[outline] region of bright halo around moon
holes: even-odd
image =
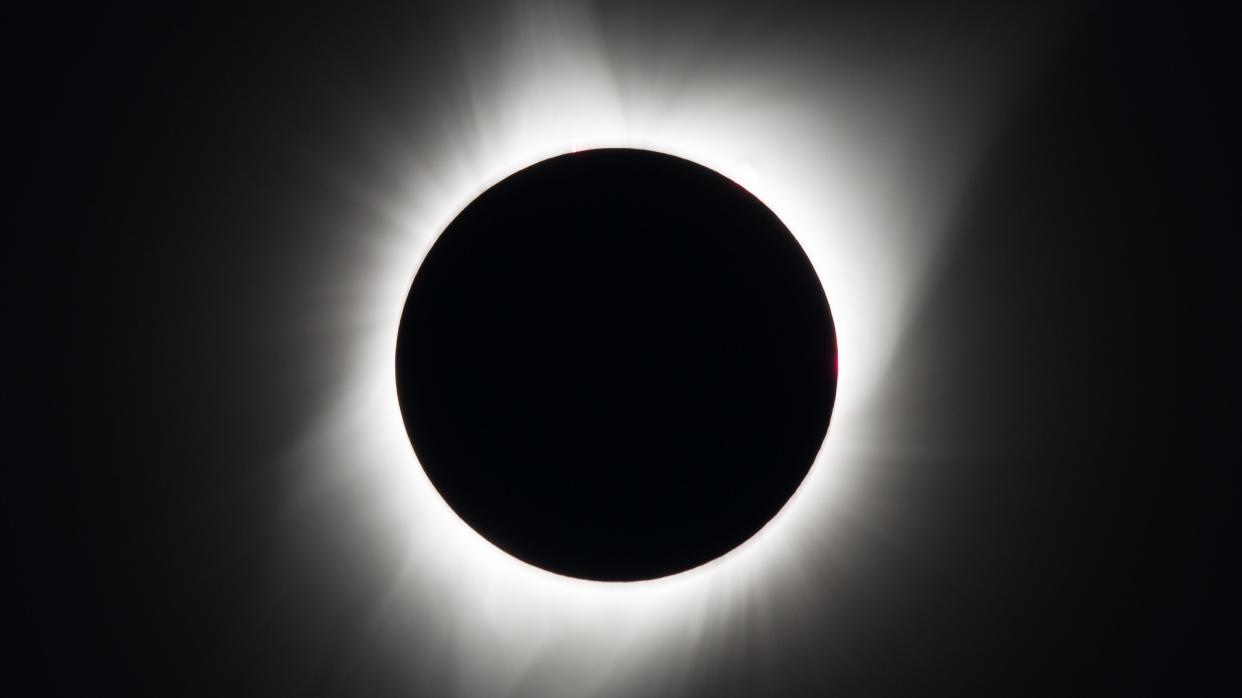
[[[880,505],[867,487],[867,463],[896,447],[884,439],[883,419],[900,412],[881,385],[962,194],[1005,102],[1005,81],[1023,56],[1000,60],[995,46],[970,42],[924,54],[881,55],[819,28],[815,41],[752,42],[723,48],[719,38],[690,32],[672,43],[600,25],[586,11],[528,6],[463,31],[461,80],[443,92],[416,95],[433,117],[412,132],[374,115],[359,116],[359,138],[375,157],[373,170],[327,175],[370,213],[336,243],[349,254],[320,260],[316,280],[334,311],[310,321],[330,339],[322,372],[331,378],[336,398],[288,460],[297,464],[307,492],[345,486],[375,539],[367,558],[389,576],[387,597],[374,612],[375,635],[396,653],[407,646],[409,671],[449,670],[461,695],[581,695],[672,691],[697,662],[714,661],[742,641],[797,621],[803,603],[832,596],[814,580],[839,567],[857,542],[850,533]],[[841,361],[831,424],[808,473],[784,508],[744,544],[690,571],[628,584],[575,579],[522,562],[479,535],[446,504],[418,461],[402,420],[393,361],[407,293],[424,258],[446,228],[475,198],[516,171],[564,153],[603,148],[646,149],[696,162],[742,184],[781,220],[805,253],[831,303]],[[758,651],[780,652],[779,642]]]

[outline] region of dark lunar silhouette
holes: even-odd
[[[712,560],[747,540],[779,511],[804,478],[825,437],[835,394],[835,335],[827,302],[815,271],[791,234],[770,210],[734,182],[690,161],[648,151],[608,149],[559,156],[522,170],[483,193],[449,225],[417,272],[403,315],[397,350],[397,379],[403,416],[418,459],[448,504],[482,536],[523,561],[561,574],[596,580],[641,580],[676,573]]]

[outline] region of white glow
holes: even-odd
[[[684,666],[729,641],[730,627],[756,633],[788,609],[788,599],[822,593],[805,582],[848,542],[849,519],[866,515],[865,455],[879,448],[863,416],[882,408],[868,400],[895,351],[958,195],[983,147],[979,128],[992,112],[953,78],[964,73],[954,61],[910,61],[888,71],[848,71],[838,66],[868,59],[856,49],[818,48],[810,69],[806,55],[759,44],[710,65],[668,59],[661,74],[644,67],[657,60],[642,44],[606,44],[592,17],[559,7],[554,12],[528,7],[501,18],[508,41],[495,46],[483,35],[462,38],[467,84],[460,99],[444,98],[437,126],[417,135],[376,137],[383,169],[405,178],[399,187],[343,178],[338,184],[366,201],[384,228],[357,237],[353,260],[334,260],[333,279],[324,282],[339,312],[325,319],[340,344],[332,371],[342,377],[332,406],[288,459],[318,465],[304,474],[306,491],[352,482],[359,511],[378,532],[374,556],[405,561],[379,614],[397,640],[408,632],[412,667],[432,665],[451,673],[461,695],[592,695],[635,685],[674,691]],[[625,585],[564,578],[526,565],[489,544],[457,517],[435,491],[414,457],[397,404],[393,356],[402,309],[417,266],[443,228],[477,195],[509,174],[550,156],[595,147],[637,147],[668,153],[700,163],[742,183],[774,211],[798,239],[820,275],[835,320],[841,359],[838,393],[828,437],[807,479],[786,508],[755,537],[723,558],[673,577]],[[702,39],[690,36],[690,51],[703,49]],[[928,98],[928,83],[947,99]],[[976,92],[994,86],[980,79]]]

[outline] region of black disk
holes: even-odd
[[[646,150],[604,149],[553,157],[514,174],[482,194],[449,225],[419,268],[404,309],[397,348],[397,378],[401,409],[416,454],[435,486],[455,512],[486,539],[523,561],[563,575],[594,580],[642,580],[673,574],[715,559],[748,539],[776,514],[803,480],[825,437],[835,395],[835,333],[822,285],[800,246],[778,218],[755,197],[727,178],[689,161]]]

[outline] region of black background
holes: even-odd
[[[10,689],[29,683],[39,692],[298,695],[442,694],[436,674],[407,678],[394,666],[352,671],[343,664],[363,633],[354,618],[380,584],[360,574],[307,578],[307,569],[348,569],[352,531],[334,531],[316,567],[288,550],[310,545],[271,524],[287,482],[267,467],[313,414],[316,378],[297,371],[308,356],[270,339],[265,299],[281,293],[288,250],[322,243],[308,222],[326,214],[332,198],[301,156],[308,149],[344,163],[338,114],[402,81],[452,84],[444,10],[409,8],[401,11],[277,14],[64,12],[18,22],[10,100],[14,212],[7,227],[12,381],[6,402],[17,403],[5,506],[11,537],[9,637],[21,646],[5,668]],[[1031,79],[953,225],[957,234],[881,389],[901,395],[902,414],[885,415],[910,443],[970,443],[977,456],[943,459],[932,452],[877,475],[896,493],[888,536],[866,559],[869,584],[838,614],[808,603],[799,635],[773,671],[752,671],[744,650],[694,665],[690,693],[756,695],[1103,692],[1166,694],[1236,689],[1236,231],[1236,42],[1225,19],[1183,3],[1174,9],[1127,3],[1081,12]],[[710,6],[701,12],[733,21],[827,27],[834,17],[827,8]],[[888,7],[862,26],[882,35]],[[486,16],[488,7],[468,7],[455,17]],[[945,16],[969,16],[974,9],[952,5]]]

